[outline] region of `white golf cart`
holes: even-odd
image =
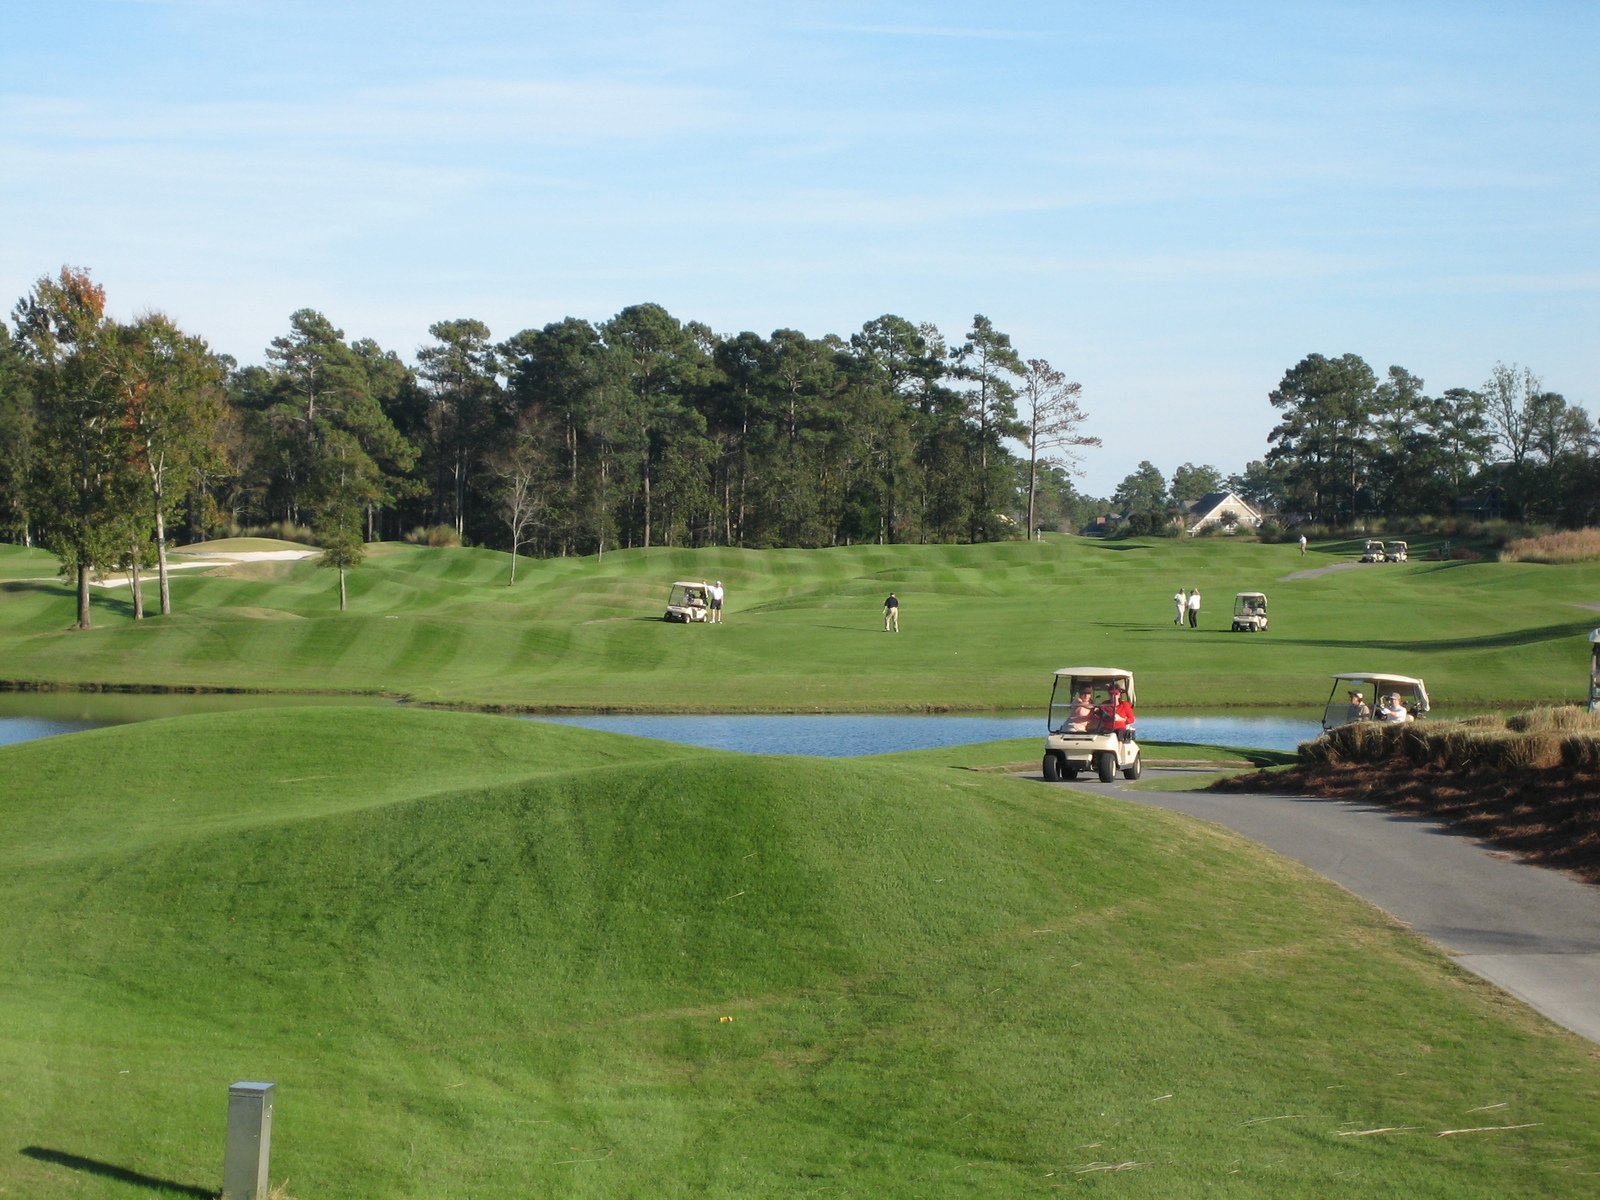
[[[703,581],[676,581],[671,586],[667,607],[663,617],[665,621],[683,623],[706,622],[708,614],[711,583]]]
[[[1431,705],[1422,679],[1386,673],[1356,672],[1333,675],[1333,686],[1324,710],[1322,725],[1324,731],[1360,721],[1392,721],[1401,723],[1425,716]],[[1403,716],[1386,716],[1383,710],[1384,698],[1398,695]]]
[[[1408,561],[1408,542],[1403,540],[1395,540],[1387,543],[1385,552],[1387,561],[1401,563]]]
[[[1119,729],[1110,697],[1112,687],[1117,686],[1130,708],[1136,701],[1132,672],[1123,669],[1099,667],[1070,667],[1056,670],[1047,721],[1047,737],[1042,769],[1045,781],[1075,780],[1082,771],[1093,769],[1102,782],[1111,782],[1119,769],[1127,780],[1139,779],[1142,769],[1141,755],[1132,722]]]
[[[1380,540],[1368,539],[1365,543],[1360,562],[1365,563],[1382,563],[1388,559],[1384,542]]]
[[[1265,632],[1268,628],[1267,597],[1263,592],[1241,592],[1236,594],[1234,601],[1231,631]]]

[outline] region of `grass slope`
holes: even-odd
[[[347,708],[186,717],[0,748],[0,1145],[0,1196],[108,1197],[184,1189],[216,1186],[226,1085],[241,1078],[277,1081],[273,1176],[297,1196],[393,1197],[660,1196],[1017,1196],[1104,1185],[1131,1197],[1389,1195],[1438,1198],[1589,1195],[1600,1163],[1600,1064],[1590,1048],[1452,967],[1366,905],[1225,834],[1157,811],[936,764],[733,756],[482,715]]]
[[[1302,574],[1349,564],[1349,546],[1301,558],[1294,548],[1213,539],[1111,543],[1064,539],[980,546],[869,546],[817,551],[629,551],[594,559],[523,561],[516,586],[507,587],[508,558],[493,551],[386,545],[350,577],[352,612],[337,614],[333,574],[309,562],[269,561],[174,575],[175,616],[133,623],[125,589],[95,593],[96,629],[72,633],[73,596],[53,578],[0,582],[0,659],[10,680],[49,683],[396,692],[424,700],[489,706],[687,711],[889,711],[1042,706],[1052,668],[1079,661],[1135,668],[1145,706],[1321,705],[1330,672],[1374,667],[1423,675],[1443,707],[1570,701],[1581,690],[1600,567],[1422,561]],[[667,581],[685,577],[721,577],[729,588],[728,622],[720,627],[671,626],[660,621]],[[1260,588],[1271,595],[1273,630],[1264,635],[1229,634],[1226,614],[1234,591]],[[1206,599],[1201,631],[1173,628],[1170,597],[1178,586],[1200,586]],[[0,546],[0,579],[37,570],[36,553]],[[879,605],[891,588],[903,599],[901,636],[881,633]]]

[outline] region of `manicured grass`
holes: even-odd
[[[305,1197],[752,1196],[1025,1196],[1104,1186],[1129,1197],[1392,1195],[1448,1198],[1589,1196],[1600,1161],[1600,1066],[1592,1049],[1482,984],[1343,891],[1220,831],[1154,809],[934,762],[752,758],[473,714],[340,708],[202,715],[0,748],[0,1146],[0,1196],[121,1197],[161,1193],[108,1173],[71,1169],[63,1157],[193,1188],[217,1186],[227,1085],[242,1078],[276,1081],[273,1179]]]
[[[58,575],[60,563],[55,555],[45,551],[0,543],[0,582],[23,580],[50,580]]]
[[[1316,711],[1334,671],[1382,669],[1424,676],[1439,708],[1455,711],[1576,699],[1586,684],[1587,635],[1599,618],[1600,563],[1557,566],[1462,561],[1352,566],[1352,547],[1342,544],[1302,558],[1295,548],[1211,539],[1112,543],[1059,539],[983,546],[866,546],[815,551],[627,551],[597,559],[524,560],[515,587],[507,587],[508,556],[490,551],[386,545],[350,577],[352,612],[336,613],[334,576],[310,562],[260,562],[174,577],[175,617],[132,623],[125,592],[96,593],[96,629],[69,633],[74,601],[61,581],[0,584],[0,670],[8,679],[47,682],[392,692],[428,701],[507,707],[673,711],[898,711],[1041,707],[1054,667],[1082,663],[1131,667],[1145,708],[1289,705]],[[703,576],[725,580],[729,593],[727,622],[719,627],[669,625],[659,620],[671,579]],[[1265,634],[1230,634],[1226,616],[1235,590],[1267,591],[1273,627]],[[1200,631],[1173,627],[1170,596],[1178,586],[1201,587],[1205,600]],[[901,635],[881,632],[880,601],[893,588],[902,599]],[[0,547],[0,575],[19,574],[16,548]]]

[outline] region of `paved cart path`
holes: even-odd
[[[1061,785],[1106,792],[1123,799],[1177,811],[1219,824],[1304,864],[1378,906],[1451,952],[1459,964],[1526,1002],[1558,1024],[1600,1043],[1600,889],[1550,869],[1524,864],[1434,822],[1363,804],[1283,795],[1136,791],[1115,783],[1081,782]],[[1176,773],[1151,770],[1146,778]]]

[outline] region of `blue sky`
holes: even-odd
[[[1424,377],[1430,394],[1482,383],[1497,360],[1530,366],[1570,400],[1600,413],[1600,6],[1589,3],[1157,3],[593,2],[257,0],[59,0],[9,6],[0,60],[0,294],[9,302],[65,263],[86,267],[107,288],[114,316],[158,308],[246,364],[306,306],[410,359],[436,320],[476,316],[499,338],[570,315],[600,320],[647,300],[718,330],[847,335],[885,312],[935,324],[954,343],[982,312],[1029,358],[1044,358],[1076,380],[1103,448],[1085,453],[1080,488],[1104,496],[1144,458],[1167,473],[1186,460],[1233,471],[1263,454],[1275,416],[1265,396],[1306,353],[1361,354],[1380,374],[1395,363]]]

